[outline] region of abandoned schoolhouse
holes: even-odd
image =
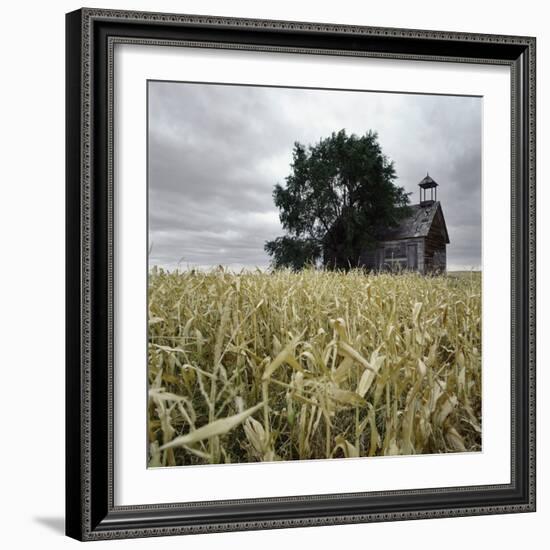
[[[446,272],[446,247],[450,242],[441,204],[437,199],[437,190],[438,184],[428,175],[419,183],[420,197],[420,203],[409,206],[410,212],[406,218],[402,219],[397,227],[382,229],[378,237],[376,245],[362,251],[358,264],[369,269],[386,271],[413,270],[423,274],[442,272]]]

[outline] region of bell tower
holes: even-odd
[[[427,173],[426,177],[418,184],[420,189],[420,206],[428,206],[435,203],[437,200],[437,191],[438,183],[429,176],[429,173]]]

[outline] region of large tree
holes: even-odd
[[[286,178],[286,186],[276,184],[273,193],[274,202],[280,211],[280,221],[287,234],[265,244],[265,250],[272,256],[272,266],[300,269],[306,265],[321,260],[326,268],[347,269],[357,266],[362,249],[373,246],[382,228],[395,226],[408,211],[409,195],[403,188],[395,185],[396,176],[393,163],[383,154],[376,131],[368,131],[364,136],[348,135],[344,129],[307,147],[297,141],[294,145],[291,172]]]

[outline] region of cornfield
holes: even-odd
[[[481,445],[481,274],[425,277],[414,273],[388,274],[367,274],[363,271],[335,272],[317,270],[231,273],[220,268],[209,271],[167,271],[153,267],[149,275],[148,416],[149,462],[150,467],[204,464],[480,451]]]

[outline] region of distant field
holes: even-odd
[[[207,273],[190,271],[169,273],[153,268],[149,281],[149,349],[148,353],[150,466],[285,460],[472,451],[481,451],[481,273],[459,271],[446,276],[424,277],[415,274],[379,275],[317,271],[231,274],[218,269]]]
[[[450,277],[481,277],[481,271],[448,271],[447,275]]]

